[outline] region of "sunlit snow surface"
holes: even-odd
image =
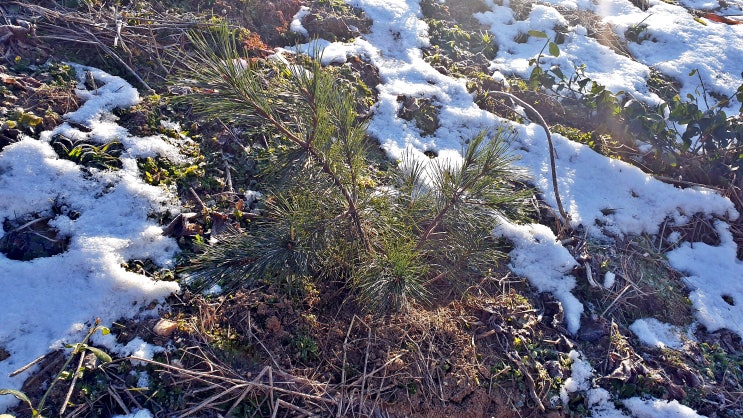
[[[84,90],[82,80],[77,95],[86,101],[76,112],[65,115],[65,119],[86,125],[92,130],[86,134],[65,123],[51,132],[42,133],[41,140],[26,138],[5,148],[0,154],[0,220],[11,219],[29,214],[53,218],[49,223],[71,239],[67,251],[54,256],[25,261],[10,260],[0,253],[0,346],[9,352],[10,357],[0,363],[0,388],[18,388],[35,368],[11,378],[9,374],[39,356],[66,343],[78,342],[98,316],[107,327],[118,318],[134,316],[151,301],[161,300],[179,287],[173,282],[154,282],[145,276],[126,271],[120,264],[127,260],[148,258],[163,266],[171,265],[178,246],[173,240],[162,236],[162,229],[148,216],[171,208],[170,198],[162,189],[145,184],[139,177],[135,157],[161,155],[179,161],[177,148],[158,137],[136,138],[118,125],[110,111],[115,107],[128,107],[140,101],[137,91],[124,80],[93,69],[89,69],[100,87],[94,91]],[[58,158],[48,142],[58,132],[74,139],[86,138],[102,144],[117,139],[125,146],[122,169],[114,171],[93,171],[85,174],[76,163]],[[17,401],[11,396],[0,396],[0,411]],[[75,66],[78,76],[84,77],[86,68]],[[101,338],[99,343],[115,348],[109,339]],[[54,214],[53,205],[64,208],[63,214]],[[145,349],[137,346],[130,351]]]

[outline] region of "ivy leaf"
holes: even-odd
[[[558,45],[554,42],[549,42],[548,48],[549,52],[552,56],[557,57],[560,55],[560,51]]]

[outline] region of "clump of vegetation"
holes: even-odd
[[[473,53],[481,53],[488,59],[493,60],[498,52],[498,48],[494,37],[486,31],[477,32],[469,31],[456,24],[434,19],[427,19],[433,44],[438,45],[445,50],[448,56],[455,60],[460,60],[468,57]]]
[[[100,145],[93,144],[83,140],[75,140],[59,134],[52,139],[51,144],[57,154],[61,158],[69,160],[84,166],[105,170],[114,170],[122,167],[122,163],[120,157],[124,149],[123,145],[117,141],[113,141]]]
[[[291,284],[302,282],[305,278],[344,280],[369,307],[401,309],[413,301],[425,301],[430,295],[430,284],[442,279],[461,280],[471,275],[484,275],[501,254],[491,232],[499,217],[519,213],[516,204],[522,196],[513,185],[524,177],[511,163],[516,159],[506,151],[510,133],[501,129],[489,134],[484,132],[463,144],[462,160],[417,158],[411,151],[386,172],[373,163],[364,124],[357,118],[354,93],[341,85],[317,61],[309,60],[307,66],[254,62],[243,57],[234,38],[223,28],[219,37],[211,38],[195,35],[191,38],[198,52],[192,57],[190,77],[196,80],[195,94],[188,97],[203,114],[230,115],[230,123],[243,123],[261,135],[273,161],[265,166],[273,178],[260,216],[245,231],[231,234],[194,259],[185,276],[192,280],[226,286],[247,285],[257,280]]]
[[[70,355],[54,377],[49,383],[41,398],[35,406],[27,394],[22,391],[11,389],[0,389],[0,395],[12,395],[27,405],[30,410],[32,418],[43,418],[45,411],[46,402],[56,385],[61,382],[70,381],[66,397],[57,415],[63,416],[68,406],[68,402],[73,393],[76,384],[85,371],[99,367],[97,361],[109,364],[112,360],[110,355],[99,348],[89,345],[91,337],[99,330],[104,336],[110,333],[109,329],[100,325],[100,319],[98,318],[82,340],[78,343],[65,345],[65,348],[71,349]],[[96,365],[92,367],[83,364],[89,354],[94,357],[89,361]],[[28,368],[33,367],[40,358],[16,372],[21,373]],[[77,367],[70,368],[75,357],[79,359]]]
[[[440,111],[440,105],[435,105],[432,99],[428,98],[416,98],[408,96],[399,96],[398,100],[402,105],[398,112],[398,116],[405,120],[414,122],[416,127],[420,130],[423,136],[428,136],[433,135],[439,126],[438,115]]]
[[[659,94],[665,97],[670,96],[670,100],[657,106],[650,106],[634,99],[623,91],[611,92],[603,85],[587,76],[585,65],[575,66],[570,74],[558,65],[543,67],[542,58],[546,48],[550,56],[560,56],[559,45],[548,39],[537,57],[529,61],[532,68],[527,85],[530,90],[546,90],[560,98],[565,107],[574,107],[588,112],[601,122],[596,131],[607,134],[634,148],[638,139],[653,146],[654,155],[654,171],[682,174],[691,180],[714,185],[727,185],[733,182],[737,171],[743,164],[743,124],[738,116],[728,116],[723,109],[730,101],[731,97],[717,96],[716,103],[710,103],[715,97],[705,89],[703,80],[696,69],[687,76],[698,78],[700,87],[694,94],[687,94],[684,99],[677,93],[669,94],[669,85],[661,80],[653,79],[650,87],[656,84]],[[529,31],[529,36],[547,38],[546,33],[538,31]],[[739,102],[743,97],[743,84],[735,94]],[[683,166],[685,173],[673,173]]]

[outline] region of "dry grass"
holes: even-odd
[[[36,20],[36,39],[55,44],[57,54],[61,48],[69,48],[68,53],[80,57],[99,57],[101,62],[105,64],[112,60],[147,91],[153,91],[146,79],[163,83],[178,64],[178,51],[186,44],[186,34],[188,30],[205,27],[204,18],[188,13],[178,14],[171,11],[166,14],[149,9],[139,15],[132,11],[125,12],[116,8],[101,7],[94,10],[71,10],[54,3],[49,7],[21,2],[11,2],[22,11],[21,17]]]
[[[523,287],[523,281],[506,278],[500,280],[488,279],[471,287],[466,297],[437,307],[413,306],[407,313],[381,317],[356,315],[353,302],[336,309],[325,310],[282,299],[264,291],[239,292],[231,297],[212,300],[198,296],[184,301],[185,312],[179,315],[184,347],[178,350],[177,358],[146,362],[168,389],[183,394],[177,404],[160,406],[165,410],[184,416],[227,414],[230,410],[250,408],[259,416],[442,416],[476,417],[516,410],[523,416],[539,416],[549,408],[549,396],[557,389],[542,364],[546,358],[529,358],[531,349],[541,347],[557,358],[558,345],[565,343],[556,332],[544,327],[537,318],[538,311],[512,287]],[[299,336],[317,342],[317,351],[305,357],[296,342]],[[549,344],[541,342],[548,335]]]

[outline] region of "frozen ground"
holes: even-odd
[[[77,340],[97,316],[107,325],[119,317],[135,315],[152,300],[161,300],[178,287],[173,283],[157,282],[122,269],[121,262],[134,258],[148,258],[169,266],[177,247],[148,216],[169,208],[167,193],[141,182],[134,157],[158,154],[177,159],[175,148],[158,137],[136,138],[123,131],[109,112],[115,106],[129,106],[140,100],[135,90],[121,79],[92,70],[102,85],[96,92],[81,90],[78,94],[87,101],[82,109],[66,117],[94,128],[86,135],[66,124],[56,129],[72,136],[87,135],[104,142],[118,136],[128,149],[122,170],[84,175],[75,164],[58,158],[47,142],[52,133],[45,133],[41,141],[26,139],[5,148],[0,155],[0,220],[31,213],[52,217],[51,223],[71,239],[68,251],[56,256],[25,262],[11,260],[0,254],[0,304],[3,310],[0,326],[0,344],[11,356],[0,363],[0,387],[18,388],[33,369],[10,379],[8,374],[48,350]],[[714,218],[722,241],[717,247],[701,243],[682,243],[667,255],[671,264],[687,275],[697,320],[711,331],[725,327],[743,337],[743,268],[738,260],[727,221],[738,217],[730,201],[706,189],[679,189],[653,179],[626,163],[605,158],[586,147],[555,134],[560,194],[574,226],[582,225],[595,237],[657,232],[664,219],[681,224],[697,213]],[[393,158],[412,147],[424,161],[423,150],[436,149],[440,158],[458,158],[461,142],[480,130],[508,123],[519,134],[513,148],[547,200],[554,206],[545,133],[537,124],[518,125],[477,108],[463,81],[442,75],[424,61],[421,49],[430,42],[417,0],[349,0],[350,4],[362,8],[374,22],[371,33],[349,44],[325,43],[324,61],[342,61],[355,54],[377,66],[383,81],[369,129]],[[698,79],[687,74],[697,68],[707,89],[729,95],[736,90],[743,65],[743,25],[699,24],[684,8],[653,0],[645,13],[625,0],[552,0],[544,3],[562,8],[594,11],[614,26],[621,37],[628,26],[645,22],[648,40],[630,47],[634,60],[620,56],[586,36],[585,27],[571,27],[558,62],[563,65],[586,64],[588,74],[616,91],[622,90],[650,103],[660,100],[644,86],[651,67],[679,80],[685,93],[699,88]],[[583,307],[571,292],[577,280],[569,274],[576,262],[546,226],[503,224],[494,233],[514,241],[511,270],[525,277],[539,290],[552,292],[564,304],[569,331],[577,332]],[[516,44],[514,36],[529,30],[540,30],[552,36],[556,25],[568,24],[558,8],[547,5],[535,6],[525,20],[515,20],[507,0],[501,5],[487,0],[490,10],[476,17],[490,27],[502,51],[492,62],[493,73],[525,75],[527,60],[536,56],[545,41],[539,38]],[[585,391],[596,416],[694,417],[699,415],[679,403],[635,398],[623,401],[625,412],[615,409],[607,392],[591,385],[592,367],[575,352],[572,377],[566,382],[565,391]],[[431,136],[423,137],[414,125],[397,117],[400,95],[431,98],[441,108],[439,129]],[[675,347],[684,331],[647,319],[631,327],[646,344]],[[57,201],[69,210],[55,216],[51,204]],[[0,412],[16,400],[0,396]],[[685,2],[700,10],[709,6],[704,2]],[[297,18],[291,27],[301,33],[301,24]]]

